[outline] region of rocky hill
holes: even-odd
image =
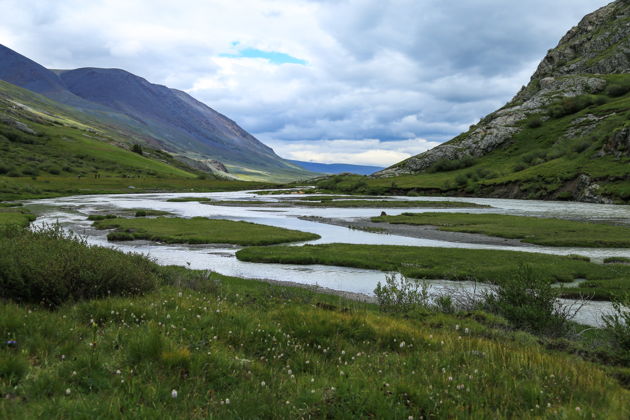
[[[606,201],[630,198],[623,169],[630,154],[630,128],[628,123],[630,76],[630,0],[617,0],[585,17],[563,37],[557,47],[549,51],[527,85],[505,106],[485,117],[468,131],[433,149],[399,163],[376,174],[377,177],[395,177],[422,174],[450,172],[453,185],[448,188],[448,179],[444,179],[440,189],[466,189],[489,195],[522,197],[553,198],[563,197],[591,201]],[[534,179],[547,179],[554,170],[558,173],[553,188],[542,191],[521,187]],[[468,180],[455,179],[458,175],[469,174],[470,168],[493,172],[484,176],[470,176]],[[625,184],[606,192],[601,184]],[[585,165],[583,160],[598,160]],[[526,155],[535,152],[534,158]]]

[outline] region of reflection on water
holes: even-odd
[[[106,241],[105,232],[94,230],[86,217],[90,214],[141,208],[168,211],[183,217],[199,216],[247,221],[316,233],[322,238],[308,243],[342,243],[447,247],[474,249],[499,249],[536,252],[562,255],[579,254],[599,260],[609,256],[630,256],[630,249],[562,248],[534,246],[517,247],[460,243],[373,233],[298,219],[302,216],[334,217],[350,219],[377,216],[382,209],[393,215],[411,211],[491,213],[568,218],[577,220],[608,221],[630,224],[630,206],[618,206],[597,204],[473,198],[395,197],[402,200],[439,200],[464,201],[490,205],[490,209],[387,209],[292,207],[269,208],[259,207],[236,207],[218,206],[193,202],[166,202],[169,198],[186,196],[205,197],[220,200],[248,200],[279,202],[296,196],[292,195],[258,195],[242,192],[111,195],[67,197],[32,201],[27,205],[40,215],[37,224],[59,222],[68,229],[86,236],[89,243],[147,254],[161,264],[187,265],[195,269],[208,269],[227,275],[252,278],[287,281],[370,295],[378,282],[384,280],[385,273],[368,270],[340,267],[250,263],[238,261],[234,255],[238,247],[212,246],[163,245],[139,241],[113,244]],[[578,321],[595,325],[599,320],[602,311],[610,311],[610,304],[605,302],[590,302],[579,312]],[[449,282],[434,280],[430,291],[437,293],[455,288],[469,290],[473,286],[465,282]]]

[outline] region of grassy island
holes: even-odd
[[[320,235],[293,230],[241,221],[234,221],[218,219],[210,219],[202,217],[195,217],[190,219],[174,217],[160,217],[156,218],[121,218],[98,220],[93,225],[99,229],[117,229],[107,235],[109,240],[127,240],[142,239],[170,243],[206,244],[211,243],[221,243],[243,245],[265,245],[318,239]]]
[[[512,239],[519,239],[524,242],[538,245],[568,247],[602,247],[617,248],[630,247],[630,226],[616,226],[607,224],[565,220],[561,219],[491,214],[445,213],[404,213],[398,216],[383,216],[371,218],[372,222],[383,222],[396,224],[425,225],[437,226],[441,230],[455,232],[477,233]]]

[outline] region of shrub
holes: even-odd
[[[139,210],[135,212],[135,217],[145,217],[147,216],[147,212],[143,210]]]
[[[603,315],[602,318],[606,329],[614,341],[620,357],[624,363],[630,362],[630,295],[626,294],[624,298],[615,300],[613,302],[613,313]]]
[[[579,95],[581,96],[566,97],[553,104],[549,109],[549,115],[554,118],[559,118],[576,113],[596,103],[597,102],[597,98],[591,95]]]
[[[496,288],[494,294],[487,294],[486,301],[488,309],[503,316],[518,328],[539,333],[556,334],[562,331],[570,317],[566,310],[557,303],[558,290],[552,287],[550,283],[537,273],[529,265],[521,265],[512,276],[507,278]]]
[[[133,234],[128,232],[120,231],[116,231],[108,233],[107,238],[110,241],[131,241],[135,240],[135,238]]]
[[[401,274],[387,274],[384,286],[379,281],[374,291],[380,309],[387,312],[407,312],[413,309],[427,306],[429,298],[428,293],[428,285],[413,279],[409,279],[405,276]]]
[[[134,295],[151,290],[156,286],[157,280],[158,266],[146,257],[138,254],[127,254],[107,248],[88,245],[85,240],[71,233],[64,232],[59,226],[47,226],[30,230],[14,227],[6,227],[0,233],[0,297],[11,299],[18,302],[40,303],[50,307],[55,307],[67,301],[103,297],[111,295]]]
[[[539,117],[533,117],[527,121],[527,127],[532,128],[537,128],[542,126],[543,122],[541,118]]]
[[[140,155],[143,155],[143,151],[142,146],[138,144],[134,144],[131,149],[131,151]]]
[[[91,221],[97,221],[109,219],[114,219],[118,217],[115,215],[107,214],[105,215],[89,215],[87,219]]]
[[[442,159],[435,162],[428,170],[430,173],[451,171],[466,168],[475,165],[475,159],[469,156],[459,159]]]
[[[585,151],[590,147],[591,143],[587,140],[583,140],[578,143],[574,145],[573,144],[572,150],[577,153],[581,153]]]
[[[611,84],[607,87],[605,92],[607,96],[614,97],[619,97],[624,95],[629,92],[630,92],[630,85]]]

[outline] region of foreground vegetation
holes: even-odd
[[[320,244],[322,245],[251,247],[240,250],[236,253],[237,258],[244,261],[267,263],[306,264],[320,264],[381,270],[387,272],[396,271],[413,278],[427,279],[473,280],[487,283],[500,284],[514,272],[515,267],[522,265],[531,265],[542,278],[549,282],[570,282],[576,279],[589,279],[578,287],[567,287],[562,290],[562,295],[568,297],[583,295],[595,299],[609,299],[614,296],[630,290],[630,266],[618,264],[612,265],[601,265],[570,257],[513,251],[377,245],[334,244]]]
[[[4,339],[0,351],[0,418],[83,418],[87,417],[186,418],[317,418],[362,417],[395,418],[509,418],[527,416],[546,418],[627,418],[629,393],[613,377],[624,378],[624,366],[599,366],[567,353],[546,350],[546,346],[574,351],[613,339],[602,332],[573,335],[574,340],[541,338],[511,328],[509,322],[498,316],[473,310],[445,314],[427,309],[382,313],[374,306],[314,292],[173,267],[159,267],[142,257],[86,245],[51,228],[34,234],[21,230],[3,232],[4,240],[22,241],[21,247],[11,248],[10,255],[22,253],[46,257],[38,241],[49,241],[47,248],[60,250],[47,258],[23,258],[24,271],[33,270],[31,278],[20,277],[6,258],[0,266],[0,276],[9,288],[48,283],[54,286],[43,293],[62,291],[67,275],[75,276],[87,286],[100,284],[102,277],[124,275],[138,263],[147,268],[148,286],[139,297],[137,291],[113,290],[110,297],[95,300],[89,295],[65,295],[54,310],[37,305],[0,300],[0,333]],[[77,253],[99,257],[111,252],[118,263],[90,266],[92,259],[82,257],[66,266]],[[66,269],[51,278],[40,269],[52,266]]]
[[[615,226],[606,224],[581,222],[549,218],[518,216],[494,214],[442,213],[403,213],[402,215],[373,217],[371,221],[398,224],[439,226],[439,230],[457,232],[477,233],[512,239],[519,239],[523,242],[545,246],[580,247],[606,247],[617,248],[630,247],[630,226]]]
[[[319,239],[319,235],[310,233],[241,221],[234,221],[218,219],[210,219],[202,217],[195,217],[190,219],[174,217],[160,217],[156,218],[136,218],[132,219],[124,218],[107,218],[95,221],[94,226],[99,229],[117,229],[107,235],[109,240],[126,240],[143,239],[168,243],[181,243],[196,244],[219,243],[245,245],[265,245]]]

